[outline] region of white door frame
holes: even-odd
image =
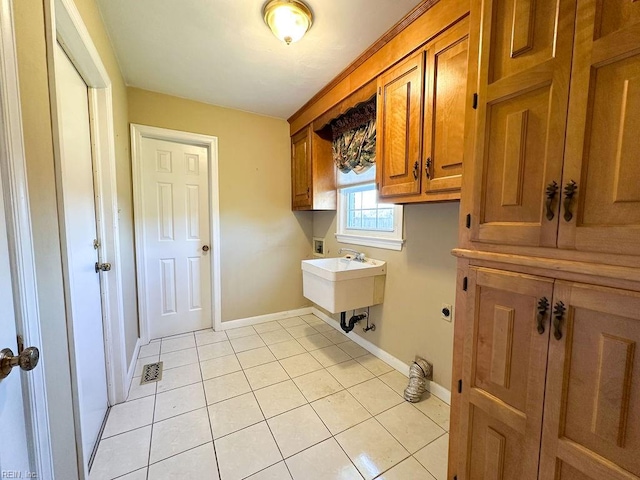
[[[134,218],[138,218],[143,210],[142,183],[142,154],[141,150],[143,138],[147,138],[193,145],[206,148],[208,153],[210,229],[212,248],[211,263],[212,309],[214,329],[221,330],[221,318],[220,249],[220,224],[218,170],[218,141],[217,137],[136,124],[131,124],[131,129],[134,207]],[[141,342],[146,345],[150,340],[150,329],[145,295],[147,283],[145,268],[146,254],[145,248],[146,242],[145,234],[142,222],[136,220],[135,224],[137,281],[138,297]]]
[[[110,78],[78,10],[72,0],[49,0],[44,4],[48,15],[47,30],[47,48],[57,186],[62,251],[67,252],[62,199],[60,132],[57,104],[53,48],[57,40],[62,46],[88,87],[93,157],[97,233],[101,241],[99,248],[99,259],[112,263],[112,271],[101,275],[101,284],[106,366],[108,386],[108,398],[110,406],[125,401],[129,386],[129,366],[126,360],[124,317],[116,177],[115,140],[113,118],[112,86]],[[63,253],[63,276],[65,284],[69,285],[68,261]],[[78,408],[74,404],[74,413],[78,422]],[[66,301],[69,306],[69,291],[65,290]]]
[[[38,347],[42,346],[36,280],[36,275],[27,184],[26,163],[23,140],[21,109],[11,0],[0,0],[0,75],[1,79],[0,104],[0,179],[4,182],[8,240],[9,246],[17,328],[29,343]],[[53,478],[53,461],[50,437],[45,371],[42,365],[26,375],[25,409],[27,414],[27,430],[31,449],[30,460],[39,478]],[[42,362],[46,361],[46,352],[42,351]]]

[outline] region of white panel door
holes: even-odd
[[[207,148],[147,138],[143,138],[141,146],[143,213],[136,221],[143,222],[146,279],[147,283],[145,291],[149,330],[152,339],[211,327],[211,279],[208,162]]]
[[[98,254],[93,242],[97,237],[88,95],[88,88],[60,46],[56,44],[55,57],[55,76],[61,138],[61,171],[67,265],[69,279],[67,299],[69,303],[68,307],[72,367],[74,375],[74,393],[80,428],[81,457],[87,469],[108,409],[107,384],[100,282],[100,276],[95,270]]]
[[[0,380],[0,430],[5,441],[0,442],[0,477],[13,478],[26,478],[30,470],[25,421],[24,403],[21,376],[26,374],[16,367],[6,378]],[[0,349],[9,348],[17,355],[16,326],[13,299],[11,274],[7,241],[7,232],[1,180],[0,182]]]

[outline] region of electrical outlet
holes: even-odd
[[[441,312],[441,318],[446,321],[450,322],[452,321],[453,313],[453,309],[451,304],[444,304],[443,302]]]

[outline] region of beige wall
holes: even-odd
[[[427,359],[434,364],[434,381],[449,390],[451,385],[453,345],[453,324],[440,319],[441,303],[454,304],[456,283],[456,260],[450,253],[457,243],[459,202],[438,204],[409,205],[404,207],[405,217],[404,225],[406,244],[402,252],[338,243],[335,238],[336,226],[336,214],[332,212],[314,212],[314,236],[325,238],[326,256],[337,256],[339,247],[350,247],[364,252],[370,257],[386,261],[388,265],[384,304],[371,308],[371,321],[376,324],[375,332],[363,332],[361,326],[357,326],[353,331],[409,365],[417,354]]]
[[[128,88],[129,122],[171,129],[216,136],[219,142],[219,188],[220,196],[222,320],[227,321],[300,308],[309,304],[302,296],[300,261],[311,254],[312,213],[292,213],[290,206],[290,144],[288,123],[282,120],[214,106],[133,88]]]

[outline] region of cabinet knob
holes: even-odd
[[[417,181],[419,177],[419,167],[420,169],[419,163],[417,160],[414,164],[413,173],[414,177],[414,181],[415,179]]]
[[[572,220],[573,216],[571,209],[572,200],[576,193],[578,189],[578,187],[575,181],[571,179],[571,181],[567,183],[564,189],[564,200],[563,204],[564,208],[564,220],[569,223]]]
[[[426,159],[425,166],[425,171],[426,177],[427,179],[431,179],[431,174],[430,170],[431,166],[431,157],[429,157]]]

